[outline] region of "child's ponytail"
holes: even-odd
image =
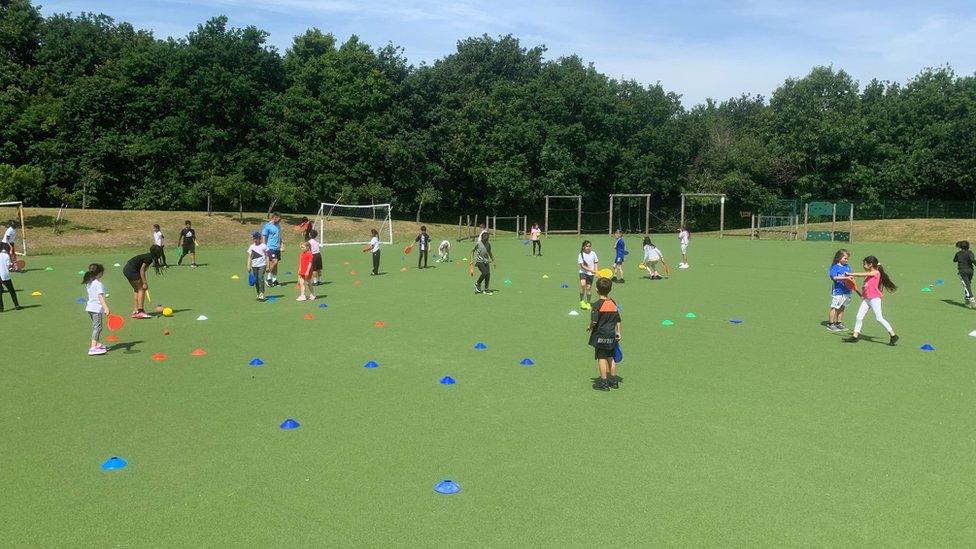
[[[897,290],[897,286],[893,282],[890,277],[884,269],[880,262],[877,266],[881,279],[881,285],[889,291],[893,292]]]
[[[82,284],[86,285],[96,279],[104,273],[104,269],[103,265],[97,263],[93,263],[88,266],[88,269],[85,273],[83,277]]]

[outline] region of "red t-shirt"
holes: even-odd
[[[300,255],[299,274],[301,277],[306,278],[311,274],[312,253],[309,251],[305,251]]]

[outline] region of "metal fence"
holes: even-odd
[[[943,218],[948,219],[976,219],[976,201],[907,200],[887,200],[874,202],[862,201],[854,201],[854,220],[913,219]],[[797,199],[777,200],[762,212],[771,215],[794,215],[803,213],[805,203],[814,202]],[[838,204],[847,204],[847,201],[837,200]]]

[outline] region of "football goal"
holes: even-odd
[[[752,216],[751,230],[750,239],[796,240],[797,240],[799,232],[799,215],[768,215],[758,214]]]
[[[27,244],[25,218],[23,204],[21,201],[13,201],[9,202],[0,202],[0,237],[6,242],[9,237],[8,234],[12,234],[15,251],[18,256],[27,256]]]
[[[618,229],[625,233],[636,234],[650,234],[650,194],[611,194],[609,200],[609,227],[608,232],[611,234]]]
[[[316,218],[315,225],[318,229],[322,245],[329,246],[365,244],[369,243],[371,236],[370,229],[376,229],[381,243],[386,244],[393,244],[393,232],[390,203],[378,204],[359,205],[328,203],[321,203]]]
[[[724,236],[726,195],[721,193],[681,193],[681,208],[680,225],[692,232],[703,232],[718,231],[720,238]]]
[[[580,234],[582,229],[582,195],[545,195],[545,210],[543,231],[546,235],[553,234]]]
[[[491,230],[491,237],[497,237],[499,226],[499,221],[501,221],[502,231],[510,231],[515,238],[518,238],[527,232],[527,216],[519,216],[492,216],[488,218],[488,226]]]

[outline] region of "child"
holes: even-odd
[[[0,243],[4,243],[8,245],[8,252],[10,256],[10,260],[12,267],[12,271],[16,272],[20,271],[16,264],[17,260],[16,243],[16,227],[17,223],[15,220],[11,220],[7,223],[7,227],[4,232],[2,239],[0,239]]]
[[[580,308],[584,310],[591,309],[590,299],[593,280],[598,270],[598,266],[599,262],[597,254],[593,251],[589,240],[584,240],[578,258],[580,286]]]
[[[490,285],[490,273],[489,260],[493,266],[495,262],[489,240],[489,236],[487,232],[483,232],[479,240],[476,244],[472,251],[474,265],[478,268],[480,275],[475,285],[475,294],[493,295]],[[484,290],[482,291],[481,286],[484,282]]]
[[[625,248],[625,243],[622,230],[618,229],[615,234],[617,238],[615,246],[615,258],[613,272],[613,281],[622,283],[625,282],[623,278],[623,270],[622,266],[624,262],[624,256],[628,253]]]
[[[308,238],[309,250],[312,254],[312,284],[317,286],[322,284],[321,278],[322,276],[323,264],[321,252],[321,246],[318,240],[318,232],[313,229],[308,232]]]
[[[541,230],[539,227],[538,222],[534,222],[530,230],[530,240],[532,243],[532,253],[534,257],[536,255],[541,256],[541,242],[540,240]],[[536,253],[538,250],[538,254]]]
[[[883,318],[881,304],[882,291],[885,289],[894,292],[897,288],[875,256],[868,256],[862,261],[866,272],[850,273],[848,277],[865,277],[861,292],[862,302],[858,311],[852,337],[846,339],[847,342],[856,343],[859,339],[864,317],[867,313],[869,308],[874,311],[876,320],[885,328],[890,335],[889,345],[894,346],[899,339],[890,323]]]
[[[296,300],[298,301],[315,300],[314,289],[311,283],[311,278],[313,254],[311,252],[307,242],[301,242],[300,247],[298,289],[299,294]],[[306,297],[306,288],[308,291],[308,297]]]
[[[178,261],[178,266],[182,264],[183,259],[189,254],[191,255],[191,267],[197,267],[196,261],[195,250],[197,242],[195,230],[192,228],[191,221],[186,220],[184,229],[181,230],[180,234],[180,238],[182,249],[182,253]]]
[[[618,390],[620,379],[617,375],[617,366],[613,356],[621,338],[621,319],[615,301],[608,297],[612,287],[612,280],[601,278],[596,282],[599,299],[591,313],[591,321],[587,330],[590,332],[589,343],[595,350],[595,358],[598,362],[599,378],[593,386],[597,390],[608,391],[612,388]]]
[[[681,227],[678,236],[681,254],[681,263],[679,263],[679,269],[685,269],[689,268],[687,256],[687,250],[690,238],[690,234],[686,227]]]
[[[666,273],[670,271],[668,264],[664,261],[662,252],[655,246],[649,237],[644,237],[643,242],[643,247],[644,255],[643,260],[644,268],[648,273],[648,278],[652,280],[661,280],[662,278],[656,268],[659,260],[664,265]]]
[[[263,242],[262,236],[260,232],[254,231],[252,235],[253,242],[246,251],[247,255],[247,269],[251,274],[255,281],[254,285],[257,293],[257,300],[262,302],[265,298],[264,294],[265,288],[265,281],[264,277],[268,261],[269,248]]]
[[[849,258],[849,252],[845,249],[841,249],[836,252],[829,270],[829,277],[833,282],[831,303],[828,314],[828,324],[827,329],[833,332],[847,330],[842,321],[845,309],[851,302],[851,289],[845,282],[852,270],[848,264]]]
[[[489,231],[486,227],[486,223],[482,223],[478,225],[479,231],[479,233],[476,242],[481,241],[481,240],[484,235],[489,233]]]
[[[427,232],[426,226],[421,226],[419,235],[415,239],[415,243],[419,243],[418,260],[418,269],[427,267],[429,248],[431,238]],[[421,261],[423,262],[423,266],[421,266]]]
[[[372,252],[372,270],[371,275],[374,276],[379,274],[380,254],[380,246],[378,236],[378,231],[375,229],[371,229],[371,238],[367,247],[363,251],[364,253],[368,252]]]
[[[436,262],[445,262],[450,261],[450,252],[451,244],[449,240],[444,240],[439,244],[438,253],[438,257]]]
[[[303,216],[300,223],[295,229],[303,234],[303,241],[308,241],[311,237],[312,223],[307,216]]]
[[[3,241],[0,245],[0,312],[4,311],[3,295],[4,291],[9,292],[16,310],[21,310],[22,308],[19,303],[10,275],[12,261],[9,253],[11,249],[10,245]]]
[[[976,299],[974,299],[972,288],[972,281],[974,273],[974,263],[976,263],[976,257],[970,249],[970,245],[968,241],[958,241],[955,246],[960,250],[955,255],[953,260],[957,265],[958,273],[964,289],[964,298],[970,308],[976,308]]]
[[[160,259],[162,252],[160,247],[153,245],[146,254],[141,254],[133,257],[123,266],[123,274],[134,290],[133,309],[132,318],[141,319],[151,318],[144,310],[145,295],[148,288],[147,277],[147,268],[152,265],[157,275],[162,275]]]
[[[89,265],[82,282],[86,287],[88,299],[85,311],[89,314],[92,325],[91,344],[88,352],[88,356],[104,355],[108,349],[100,343],[100,338],[104,317],[111,314],[105,298],[105,292],[101,279],[104,273],[104,267],[100,264],[94,263]]]
[[[154,245],[158,246],[163,250],[161,258],[161,262],[164,267],[168,267],[165,252],[164,236],[162,232],[159,224],[154,224],[153,227],[153,233],[152,233]]]

